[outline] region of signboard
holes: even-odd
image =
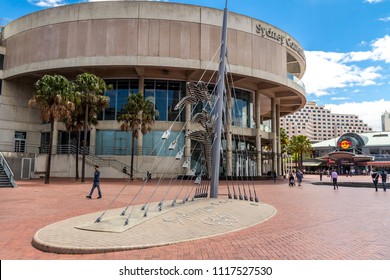
[[[353,139],[349,137],[343,137],[338,140],[337,145],[340,149],[345,150],[353,149],[355,147],[355,143],[354,139]]]

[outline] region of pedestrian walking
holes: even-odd
[[[336,189],[337,188],[338,190],[338,174],[336,170],[333,170],[331,174],[331,178],[333,182],[334,189]]]
[[[298,170],[296,174],[296,177],[298,182],[298,186],[301,186],[303,175],[302,171]]]
[[[102,197],[102,195],[100,185],[100,175],[99,166],[97,165],[95,165],[95,169],[93,183],[92,187],[90,191],[89,195],[85,196],[89,199],[93,198],[91,197],[94,191],[96,187],[98,191],[98,195],[97,199],[101,199]]]
[[[375,191],[378,191],[378,181],[379,175],[378,173],[374,168],[371,173],[371,175],[375,189]]]
[[[294,187],[295,185],[295,179],[293,174],[290,170],[288,181],[289,181],[289,185],[290,187]]]
[[[272,173],[273,181],[276,182],[277,175],[275,169]]]
[[[387,174],[384,169],[383,171],[382,169],[381,175],[381,179],[384,192],[385,190],[386,192],[386,184],[387,178]]]
[[[320,179],[320,181],[322,181],[323,171],[321,169],[319,173]]]

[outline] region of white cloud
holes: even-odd
[[[59,6],[64,5],[66,4],[64,0],[28,0],[28,2],[34,5],[41,7],[55,7]]]
[[[308,51],[305,52],[307,63],[307,67],[306,72],[303,78],[303,82],[305,83],[307,93],[319,96],[329,95],[331,89],[337,89],[355,86],[364,86],[376,84],[375,80],[381,77],[381,76],[378,72],[382,70],[381,66],[362,68],[355,65],[348,65],[345,61],[348,54],[340,53],[333,53],[318,51]]]
[[[360,119],[375,131],[381,131],[381,116],[384,112],[389,110],[390,106],[390,101],[386,101],[383,99],[379,100],[361,102],[357,103],[358,102],[349,102],[341,104],[325,104],[326,108],[331,110],[332,113],[336,113],[343,114],[347,113],[350,114],[358,115]]]
[[[120,0],[86,0],[89,2],[95,2],[110,1],[122,1]],[[167,2],[170,0],[138,0],[141,1],[150,1],[163,2]],[[121,0],[124,1],[126,0]]]
[[[385,22],[390,21],[390,16],[388,17],[381,18],[378,20],[383,21]]]
[[[369,4],[374,3],[380,3],[384,1],[385,0],[367,0],[364,2],[371,3]]]
[[[390,35],[386,35],[382,38],[380,38],[376,40],[371,43],[372,50],[363,52],[352,52],[347,54],[344,60],[344,62],[362,61],[366,60],[381,61],[385,61],[386,63],[390,63],[390,51],[389,53],[390,45]]]
[[[383,69],[378,63],[373,66],[365,67],[361,66],[361,62],[366,61],[370,61],[390,63],[390,35],[386,35],[382,38],[377,39],[370,43],[370,50],[357,52],[343,53],[316,51],[305,51],[307,66],[306,72],[302,80],[305,84],[307,93],[319,96],[329,95],[332,89],[336,89],[359,86],[363,87],[371,85],[378,85],[378,81],[382,76],[381,72]]]

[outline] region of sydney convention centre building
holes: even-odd
[[[190,104],[180,113],[173,109],[179,100],[188,94],[187,83],[197,81],[207,82],[211,91],[216,83],[220,47],[223,11],[214,8],[157,1],[128,1],[104,1],[75,4],[46,9],[23,16],[1,27],[0,68],[0,152],[7,159],[17,177],[29,178],[43,173],[50,128],[47,123],[43,123],[38,109],[28,108],[28,101],[34,94],[34,83],[46,74],[60,74],[72,81],[79,74],[87,72],[99,76],[113,87],[104,94],[110,97],[109,107],[100,114],[98,124],[90,129],[86,140],[88,149],[87,174],[92,174],[92,166],[97,163],[102,166],[102,177],[125,178],[124,168],[128,168],[132,149],[131,132],[121,131],[117,120],[129,95],[138,92],[155,105],[156,115],[151,132],[140,136],[136,141],[135,171],[139,178],[154,166],[155,172],[162,173],[161,168],[170,162],[172,166],[166,173],[181,174],[183,162],[194,154],[198,148],[185,134],[192,129]],[[225,125],[223,140],[224,158],[232,168],[220,171],[230,175],[263,175],[275,170],[278,174],[282,174],[282,159],[280,142],[280,117],[290,114],[302,108],[306,104],[305,89],[300,80],[305,73],[306,63],[303,48],[291,35],[268,23],[247,16],[229,12],[228,17],[227,45],[228,53],[227,58],[228,86],[226,102],[229,118]],[[51,176],[68,177],[75,175],[74,152],[76,133],[67,131],[63,123],[57,122],[54,128],[54,145]],[[178,150],[185,146],[183,159],[175,161],[176,150],[160,149],[162,133],[171,128],[171,134],[178,139]],[[191,161],[192,167],[198,163],[195,156]]]

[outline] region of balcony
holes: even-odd
[[[305,89],[305,86],[303,82],[298,78],[294,75],[290,73],[288,73],[287,76],[287,78],[297,84],[304,89]]]

